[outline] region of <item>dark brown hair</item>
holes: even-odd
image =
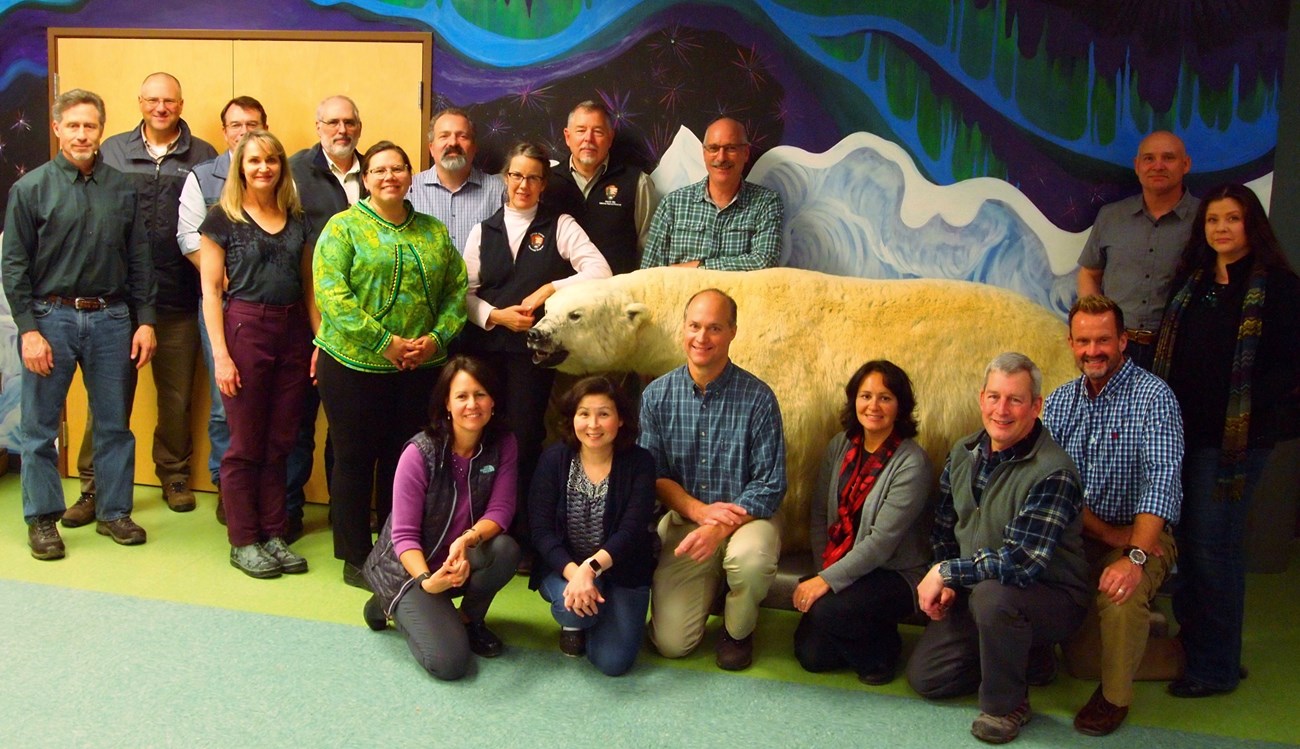
[[[475,379],[496,402],[500,392],[499,381],[495,373],[480,359],[465,355],[455,355],[450,358],[443,367],[431,393],[429,407],[429,422],[424,431],[428,435],[436,440],[451,440],[451,427],[450,414],[446,405],[450,394],[451,384],[455,376],[461,372],[465,372]],[[496,435],[507,430],[506,420],[498,413],[494,413],[486,425],[485,434]]]
[[[614,440],[615,451],[621,451],[633,445],[639,436],[639,416],[627,394],[607,375],[596,375],[584,378],[573,385],[563,396],[559,404],[559,411],[561,416],[560,433],[565,444],[576,451],[581,447],[574,430],[573,421],[579,405],[583,398],[589,395],[602,395],[608,397],[613,403],[618,416],[623,422]]]
[[[916,402],[912,384],[906,372],[889,360],[873,360],[865,363],[852,375],[845,388],[846,401],[840,419],[846,435],[851,439],[863,434],[863,428],[857,418],[856,399],[862,383],[871,373],[879,373],[884,381],[885,387],[891,391],[898,401],[898,411],[893,430],[903,438],[912,438],[918,434],[918,425],[914,413]]]

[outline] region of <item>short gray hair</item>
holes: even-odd
[[[57,123],[61,123],[63,114],[69,108],[85,104],[93,104],[98,111],[101,129],[106,121],[106,112],[103,100],[99,95],[90,91],[81,89],[73,89],[56,96],[51,109],[52,120]]]
[[[335,100],[342,100],[347,102],[351,107],[353,113],[353,117],[360,123],[361,117],[359,110],[354,100],[347,96],[341,94],[337,94],[326,97],[319,103],[315,115],[317,121],[321,120],[323,109],[326,103]]]
[[[989,376],[992,372],[996,371],[1008,376],[1024,372],[1029,374],[1031,381],[1032,397],[1037,399],[1042,397],[1042,387],[1043,377],[1041,369],[1030,359],[1023,354],[1016,352],[1004,352],[995,357],[986,367],[984,378],[984,387],[987,387]]]
[[[604,119],[607,127],[612,131],[614,128],[614,123],[612,115],[607,106],[594,100],[589,99],[578,103],[569,113],[566,120],[566,127],[571,126],[574,115],[581,111],[594,112],[601,115]]]

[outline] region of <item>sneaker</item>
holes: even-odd
[[[376,595],[372,595],[367,601],[363,608],[363,618],[369,628],[373,631],[384,631],[387,627],[387,617],[379,600]]]
[[[481,622],[466,622],[465,626],[468,637],[470,650],[478,656],[486,658],[493,658],[501,655],[504,649],[504,645],[501,639],[488,628],[485,623]]]
[[[730,671],[739,671],[747,668],[752,664],[753,642],[753,633],[739,640],[732,637],[724,626],[716,648],[716,662],[719,668]]]
[[[279,563],[259,544],[255,543],[242,546],[231,547],[230,564],[250,576],[259,579],[267,579],[279,577],[282,571]]]
[[[98,534],[111,537],[113,541],[121,545],[138,545],[143,544],[147,541],[146,531],[136,523],[128,515],[111,521],[97,521],[96,530]]]
[[[196,500],[193,492],[189,489],[184,481],[173,481],[163,485],[162,490],[163,498],[170,509],[176,512],[188,512],[194,510],[196,506]]]
[[[57,514],[50,514],[37,517],[28,527],[29,545],[33,557],[39,560],[54,560],[63,558],[65,554],[65,546],[58,532],[56,522]]]
[[[263,549],[278,562],[281,572],[288,574],[299,574],[308,572],[308,563],[305,558],[292,551],[282,538],[272,538],[262,545]]]
[[[585,631],[578,629],[562,628],[560,632],[559,644],[561,652],[565,655],[571,657],[580,657],[585,653],[586,641],[586,635]]]
[[[1029,722],[1031,715],[1030,703],[1026,700],[1008,715],[996,716],[981,712],[971,726],[971,734],[980,740],[992,744],[1002,744],[1010,742],[1018,736],[1020,728]]]
[[[82,492],[76,502],[64,512],[61,521],[62,525],[67,528],[74,528],[83,526],[95,520],[95,494],[90,492]]]
[[[215,510],[216,521],[223,526],[227,525],[226,515],[220,486],[218,484],[217,489],[217,502]]]

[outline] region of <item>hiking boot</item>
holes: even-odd
[[[345,561],[343,568],[343,580],[345,584],[365,590],[369,592],[373,592],[360,567]]]
[[[486,626],[485,622],[466,622],[465,626],[471,652],[481,657],[488,658],[493,658],[501,655],[504,649],[504,642]]]
[[[259,579],[267,579],[279,577],[282,571],[279,562],[259,544],[255,543],[231,548],[230,564],[250,576]]]
[[[747,668],[752,664],[753,642],[753,634],[737,640],[731,636],[724,626],[716,648],[716,663],[719,668],[730,671],[739,671]]]
[[[281,571],[287,574],[299,574],[308,572],[308,563],[305,558],[292,551],[282,538],[272,538],[263,544],[262,548],[278,563]]]
[[[82,492],[76,502],[62,514],[61,524],[67,528],[74,528],[83,526],[95,520],[95,511],[96,507],[95,494],[90,492]]]
[[[65,554],[65,546],[58,532],[56,522],[57,514],[50,514],[37,517],[28,527],[29,545],[33,557],[39,560],[54,560],[63,558]]]
[[[163,498],[171,510],[177,512],[188,512],[194,510],[196,506],[195,496],[184,481],[173,481],[163,485],[162,490]]]
[[[1029,722],[1031,714],[1030,703],[1026,700],[1008,715],[996,716],[981,712],[971,726],[971,733],[979,740],[992,744],[1002,744],[1010,742],[1018,736],[1020,728]]]
[[[101,535],[110,536],[112,540],[121,545],[138,545],[143,544],[147,541],[146,531],[136,523],[128,515],[111,521],[97,521],[96,532]]]

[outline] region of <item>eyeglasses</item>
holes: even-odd
[[[725,152],[727,156],[738,154],[741,150],[748,148],[748,144],[732,144],[724,145],[710,144],[703,147],[704,151],[711,156],[716,155],[720,152]]]
[[[327,120],[317,120],[318,123],[330,129],[338,129],[341,127],[347,129],[355,129],[360,125],[359,120],[350,118],[344,119],[335,118]]]
[[[410,167],[403,165],[397,165],[397,166],[373,168],[367,170],[367,174],[373,177],[386,177],[390,175],[395,177],[399,177],[405,175],[410,171]]]
[[[141,98],[141,101],[145,103],[150,109],[155,108],[161,105],[170,110],[175,108],[180,104],[180,100],[168,98],[148,97],[150,98]]]
[[[516,184],[523,182],[532,185],[539,185],[544,181],[544,177],[537,175],[525,175],[520,172],[507,172],[506,176],[509,181]]]

